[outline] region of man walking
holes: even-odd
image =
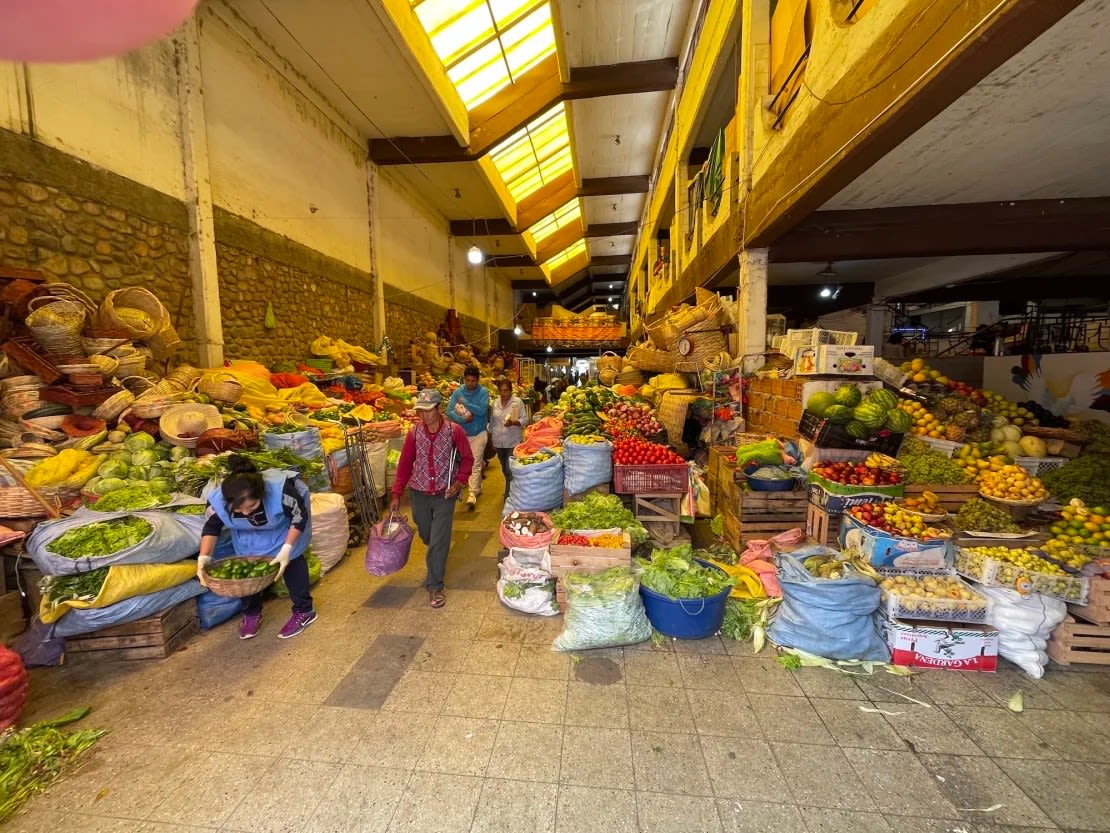
[[[488,428],[490,408],[490,399],[489,392],[479,384],[479,371],[477,367],[471,366],[464,369],[463,384],[455,390],[450,399],[447,410],[448,419],[461,426],[468,440],[474,464],[469,476],[467,506],[470,511],[475,511],[477,498],[481,493],[484,462],[484,453],[488,439]]]
[[[455,503],[474,466],[474,459],[466,435],[461,427],[445,420],[441,411],[442,398],[436,389],[424,389],[418,395],[415,407],[421,420],[406,437],[402,448],[392,492],[391,510],[396,513],[406,486],[410,487],[413,516],[419,534],[427,549],[426,559],[427,573],[426,587],[431,608],[441,608],[445,605],[444,582],[446,562],[451,540]]]

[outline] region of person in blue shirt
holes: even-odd
[[[487,442],[490,408],[490,396],[488,391],[479,384],[480,375],[477,367],[469,366],[464,371],[462,385],[454,391],[449,400],[447,411],[448,419],[460,425],[468,439],[475,461],[468,483],[467,507],[471,511],[475,511],[477,499],[481,493],[484,466],[478,461],[483,461]]]

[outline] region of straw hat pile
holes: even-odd
[[[159,430],[166,443],[195,449],[199,436],[208,430],[222,427],[223,423],[219,410],[215,406],[192,403],[184,403],[170,408],[159,419]]]

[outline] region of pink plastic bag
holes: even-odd
[[[414,534],[405,517],[391,515],[372,527],[368,541],[365,559],[366,571],[377,576],[386,576],[401,570],[407,563],[413,540]]]

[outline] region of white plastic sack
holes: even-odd
[[[320,493],[311,495],[312,540],[311,547],[321,564],[322,572],[325,573],[336,565],[346,554],[350,531],[346,504],[343,496],[333,493]]]
[[[511,548],[509,554],[499,565],[500,578],[497,584],[497,593],[503,604],[512,609],[527,613],[548,616],[558,615],[559,611],[555,596],[555,580],[550,570],[550,555],[547,548],[535,549]]]
[[[588,444],[578,444],[573,437],[569,437],[564,444],[564,486],[566,491],[573,495],[581,494],[596,486],[609,483],[612,478],[612,445],[608,442]]]
[[[387,457],[389,449],[387,441],[364,443],[363,449],[372,473],[378,496],[382,496],[386,490],[386,481]]]
[[[639,589],[639,580],[629,566],[613,567],[595,574],[568,573],[562,577],[567,598],[567,609],[564,619],[564,631],[554,640],[553,649],[560,651],[587,650],[597,648],[616,647],[644,642],[651,637],[652,628],[645,611]]]
[[[545,511],[560,507],[563,499],[564,475],[564,467],[561,455],[556,454],[551,458],[545,461],[522,466],[515,458],[510,458],[510,469],[512,476],[509,497],[506,501],[503,516],[515,511]]]
[[[1053,631],[1067,616],[1067,606],[1062,600],[1036,593],[1024,596],[1013,590],[1004,588],[981,586],[976,589],[989,600],[988,622],[999,630],[999,654],[1035,678],[1042,678],[1049,659],[1045,649]]]

